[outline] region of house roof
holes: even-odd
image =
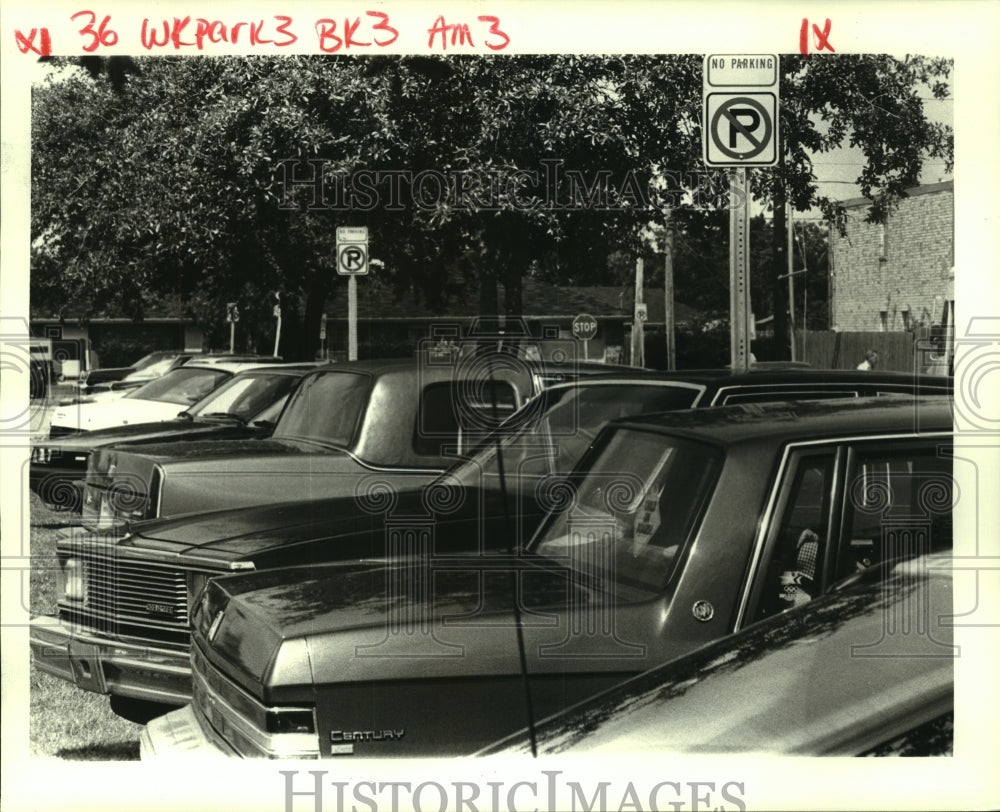
[[[634,286],[559,286],[525,278],[522,291],[523,316],[530,318],[571,318],[584,312],[600,319],[631,320],[634,297]],[[362,278],[358,287],[358,318],[366,320],[384,319],[401,320],[439,319],[443,317],[464,318],[477,316],[479,308],[478,289],[472,287],[457,289],[449,293],[441,308],[431,308],[425,300],[412,291],[397,296],[389,287],[367,286]],[[647,289],[643,291],[648,313],[648,323],[664,322],[665,307],[663,289]],[[700,312],[684,304],[675,302],[674,322],[679,323],[695,320]],[[327,310],[332,313],[342,310],[338,291],[338,303]],[[504,298],[501,284],[500,301]]]

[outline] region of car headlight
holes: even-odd
[[[85,602],[87,593],[86,565],[84,561],[74,558],[68,558],[65,563],[63,569],[64,579],[64,595],[66,599],[76,601]]]

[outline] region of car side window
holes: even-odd
[[[939,453],[937,444],[921,442],[903,445],[896,443],[891,447],[857,448],[851,456],[846,483],[842,539],[834,578],[839,579],[887,560],[918,555],[938,549],[949,549],[952,544],[951,516],[952,498],[952,458]]]
[[[809,601],[818,594],[822,583],[824,557],[829,540],[828,535],[831,495],[834,472],[834,452],[830,450],[821,453],[803,453],[794,460],[788,485],[783,494],[778,527],[772,548],[773,552],[766,572],[758,619]]]
[[[444,456],[451,450],[466,451],[478,443],[518,408],[517,393],[512,385],[502,380],[488,383],[441,382],[427,385],[422,392],[413,448],[421,455]]]

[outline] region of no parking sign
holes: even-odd
[[[778,160],[779,96],[779,60],[777,55],[744,55],[722,54],[706,56],[704,64],[703,103],[703,150],[705,164],[711,167],[775,166]]]

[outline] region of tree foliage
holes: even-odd
[[[520,281],[529,274],[551,281],[599,284],[615,280],[608,257],[634,257],[651,248],[650,229],[670,206],[680,238],[678,299],[718,301],[726,234],[716,229],[724,199],[690,197],[691,188],[722,186],[724,172],[704,172],[701,162],[701,57],[692,55],[546,55],[509,57],[156,57],[100,66],[35,88],[32,111],[32,306],[70,316],[125,314],[136,318],[165,297],[176,299],[207,328],[222,332],[225,301],[241,302],[245,326],[263,338],[271,327],[272,292],[281,292],[292,353],[308,354],[325,301],[338,293],[333,258],[337,225],[368,225],[374,255],[385,263],[378,282],[422,296],[433,307],[443,307],[448,290],[465,283],[481,290],[481,311],[520,313]],[[819,196],[811,157],[849,141],[867,155],[858,180],[878,220],[917,178],[926,156],[952,158],[951,131],[927,122],[922,95],[946,93],[947,61],[830,55],[782,58],[783,165],[753,173],[753,195],[778,207],[787,198],[800,210],[819,206],[833,218],[836,204]],[[708,234],[720,239],[720,251],[703,249]],[[367,177],[368,198],[350,186]],[[703,246],[688,261],[683,253],[686,244]],[[497,301],[497,282],[503,283],[507,300]],[[776,311],[786,306],[772,285]]]

